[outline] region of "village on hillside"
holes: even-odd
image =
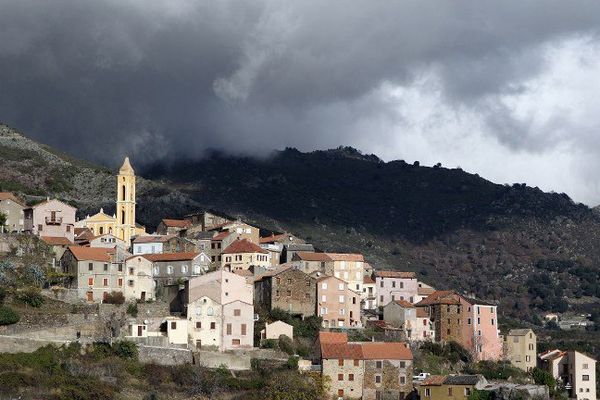
[[[596,360],[581,352],[553,349],[538,353],[536,333],[530,329],[500,329],[496,303],[451,290],[437,290],[441,283],[421,281],[415,272],[379,269],[361,254],[318,252],[318,243],[310,243],[289,233],[265,232],[251,224],[215,211],[202,211],[182,217],[166,215],[153,233],[136,221],[136,174],[127,157],[115,178],[117,187],[114,215],[100,211],[79,220],[74,206],[53,198],[28,207],[15,193],[0,192],[0,212],[5,220],[0,243],[0,254],[27,256],[38,248],[27,237],[40,241],[51,253],[49,264],[30,272],[40,275],[41,296],[46,300],[77,309],[60,319],[0,321],[0,352],[30,352],[48,344],[131,341],[137,344],[142,361],[171,365],[197,363],[212,368],[250,370],[254,361],[293,363],[301,373],[318,373],[328,381],[327,392],[334,399],[473,399],[473,393],[488,392],[495,398],[549,398],[553,390],[563,389],[571,399],[596,400]],[[421,357],[423,346],[442,350],[451,349],[462,357],[475,361],[504,362],[529,376],[528,380],[486,379],[480,372],[436,374]],[[12,261],[0,261],[0,283],[9,285],[16,268],[25,268]],[[533,378],[543,372],[555,380],[557,387],[550,387]]]

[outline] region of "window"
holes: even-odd
[[[344,390],[342,389],[338,389],[338,398],[343,398],[344,394]]]
[[[122,264],[118,264],[118,271],[121,272],[123,271],[123,266]]]
[[[468,325],[471,325],[471,318],[468,318],[467,321]],[[517,342],[519,341],[517,340],[519,339],[515,338]]]
[[[380,297],[380,303],[383,303],[384,300],[384,296],[382,294]]]
[[[453,389],[454,388],[450,387],[448,389],[448,396],[453,396]]]
[[[327,312],[327,308],[323,307],[322,306],[320,314],[323,315],[325,315]]]
[[[344,366],[344,360],[342,359],[338,359],[338,366]]]
[[[128,283],[129,287],[133,287],[134,285],[134,280],[128,280]]]
[[[186,265],[182,265],[181,268],[181,273],[183,274],[187,274],[188,270],[188,266]]]
[[[376,361],[376,367],[377,369],[381,369],[382,367],[382,361]]]
[[[241,335],[244,336],[246,335],[246,326],[247,328],[246,324],[241,324]]]
[[[239,309],[234,309],[234,316],[240,316],[241,314],[241,310]]]
[[[89,286],[93,286],[94,282],[94,279],[92,278],[88,278],[88,284]]]
[[[291,290],[287,290],[287,295],[289,298],[292,294]]]
[[[406,362],[404,361],[400,361],[399,366],[400,364],[400,368],[405,368],[406,366]]]
[[[532,361],[531,360],[531,356],[527,355],[525,357],[525,361],[528,362]]]
[[[381,384],[381,375],[376,375],[375,378],[375,383],[379,384],[380,382]]]
[[[202,307],[198,306],[195,311],[196,311],[196,315],[199,316],[203,315],[202,314]]]
[[[207,310],[207,316],[211,316],[215,313],[214,312],[213,308],[209,306]]]
[[[341,316],[345,315],[345,309],[341,308],[343,309],[339,309],[339,315],[343,315]]]
[[[321,300],[322,302],[326,302],[327,300],[326,295],[322,295]]]
[[[232,345],[237,346],[241,345],[240,344],[240,339],[232,339]]]
[[[210,328],[211,330],[215,330],[216,328],[216,324],[215,322],[211,322],[210,324]]]
[[[395,301],[395,295],[391,295],[391,301]]]
[[[530,343],[528,347],[530,351],[531,350],[534,350],[534,344]],[[582,368],[587,369],[587,364],[584,364],[584,367]]]
[[[42,231],[43,230],[43,226],[40,224],[38,224],[38,231]]]
[[[93,263],[88,263],[88,269],[89,271],[93,271]]]
[[[343,381],[343,376],[345,375],[341,374],[338,374],[338,381]]]
[[[426,388],[425,391],[425,396],[427,397],[431,397],[431,393],[429,388]]]
[[[227,335],[231,335],[232,333],[232,324],[230,323],[229,322],[226,326],[226,333]]]
[[[589,375],[582,375],[582,381],[589,381],[590,379]]]
[[[471,394],[471,388],[466,387],[464,391],[465,395],[466,396],[470,396]]]
[[[392,288],[395,288],[396,286],[396,281],[392,281]]]
[[[118,280],[118,286],[123,286],[123,280],[124,279],[120,278]]]
[[[196,323],[196,329],[201,329],[201,323],[202,322],[198,321]]]
[[[354,366],[357,366],[355,367],[359,366],[359,360],[357,359],[352,360],[354,361]]]
[[[108,265],[106,262],[103,266],[104,271],[108,271]]]
[[[292,279],[290,278],[287,279],[287,284],[292,284]]]
[[[384,287],[384,283],[383,278],[380,282],[380,287],[384,288],[382,287]]]
[[[342,295],[340,295],[339,298],[339,303],[344,303],[345,301],[345,297]]]
[[[587,363],[583,363],[585,364],[582,364],[582,369],[589,369],[589,365]],[[530,346],[532,346],[531,344]]]
[[[173,272],[173,267],[169,265],[168,267],[167,265],[167,274],[172,274]]]
[[[406,377],[404,376],[400,376],[399,382],[402,386],[403,385],[406,383]]]
[[[104,287],[108,286],[108,278],[103,278],[103,286],[106,286]]]
[[[338,286],[338,290],[344,290],[344,285],[343,283],[339,283]]]
[[[177,325],[175,321],[171,321],[171,330],[175,330],[176,329]]]
[[[494,319],[491,319],[491,325],[494,325],[495,324]]]

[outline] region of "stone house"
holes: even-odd
[[[362,327],[360,317],[360,294],[350,289],[348,283],[339,278],[332,276],[325,276],[317,279],[317,307],[318,315],[323,319],[322,323],[323,327],[350,328]]]
[[[125,276],[124,265],[116,257],[115,250],[113,249],[82,247],[78,246],[69,246],[61,258],[61,265],[64,273],[72,274],[73,278],[68,288],[78,291],[76,296],[89,302],[100,302],[105,299],[107,295],[113,291],[120,292],[124,292]]]
[[[282,334],[293,340],[293,326],[286,323],[282,321],[275,321],[272,323],[266,323],[264,328],[261,332],[261,340],[272,339],[277,340]]]
[[[243,348],[252,348],[254,340],[254,321],[253,290],[252,285],[247,283],[245,278],[223,270],[218,270],[199,277],[194,278],[187,282],[185,290],[186,313],[189,324],[189,336],[193,344],[198,348],[216,348],[222,351]]]
[[[228,231],[224,231],[215,234],[211,240],[209,252],[207,253],[210,258],[212,266],[216,268],[221,268],[222,258],[221,254],[223,250],[236,240],[236,235]]]
[[[326,267],[327,264],[332,262],[331,258],[327,254],[323,253],[307,252],[302,251],[294,254],[292,258],[291,264],[296,268],[307,274],[312,274],[318,272],[325,273]]]
[[[197,252],[203,252],[208,255],[210,255],[211,241],[214,236],[215,236],[215,232],[211,231],[200,231],[202,232],[197,232],[191,235],[187,235],[186,238],[195,244],[196,248],[195,246]]]
[[[442,342],[456,341],[468,349],[476,360],[498,360],[502,355],[502,342],[498,330],[496,306],[479,300],[464,297],[453,291],[436,291],[415,306],[424,307],[432,323],[435,341]]]
[[[180,253],[144,254],[140,255],[147,259],[153,264],[152,275],[157,287],[160,286],[168,286],[178,284],[197,276],[205,274],[209,268],[209,261],[207,256],[202,253],[190,252],[182,252]]]
[[[295,255],[299,252],[305,252],[314,253],[315,249],[313,245],[308,243],[303,243],[291,242],[287,244],[284,243],[283,246],[280,263],[288,263],[293,261]]]
[[[208,231],[219,227],[225,224],[233,222],[233,219],[221,214],[215,212],[205,211],[189,214],[185,216],[185,219],[191,222],[193,228],[198,227],[200,231]]]
[[[254,304],[266,310],[271,310],[275,308],[279,308],[292,314],[299,315],[304,318],[310,316],[315,315],[316,301],[316,279],[289,265],[285,264],[272,271],[269,271],[257,277],[254,282]]]
[[[395,342],[370,342],[354,343],[348,342],[347,334],[341,333],[319,332],[319,344],[323,376],[328,377],[330,381],[329,391],[332,398],[381,399],[403,399],[413,389],[412,380],[413,359],[411,350],[403,343]]]
[[[253,270],[257,267],[267,268],[271,267],[270,253],[254,243],[253,243],[246,239],[238,239],[230,244],[229,246],[222,251],[221,257],[221,268],[232,272],[236,270]]]
[[[326,253],[331,262],[325,264],[325,274],[334,276],[347,282],[352,290],[361,293],[362,289],[364,273],[364,258],[362,254],[330,253]]]
[[[405,300],[394,300],[383,307],[384,320],[393,327],[401,327],[404,332],[406,340],[413,341],[433,340],[434,334],[429,317],[425,309],[416,307],[412,304]]]
[[[596,399],[596,360],[580,352],[574,351],[563,351],[556,349],[539,354],[538,366],[551,374],[568,392],[568,398],[580,400],[592,400]]]
[[[5,226],[0,226],[0,233],[7,232],[22,232],[24,229],[24,210],[26,207],[23,201],[17,198],[16,196],[9,192],[0,192],[0,213],[4,214],[6,218]]]
[[[140,255],[135,255],[125,259],[125,283],[123,292],[127,300],[138,300],[142,301],[153,300],[155,299],[156,285],[153,275],[153,263],[146,258]]]
[[[537,337],[531,329],[514,329],[509,331],[507,335],[504,336],[504,357],[512,363],[516,367],[528,372],[535,368],[537,363]]]
[[[45,243],[52,248],[53,256],[52,263],[53,269],[59,269],[60,261],[64,253],[69,246],[73,246],[74,244],[73,242],[69,241],[69,239],[65,237],[55,237],[43,236],[39,238]]]
[[[446,376],[436,375],[432,375],[420,384],[418,389],[421,400],[467,400],[468,398],[475,389],[481,390],[488,383],[482,375],[450,375]]]
[[[370,275],[365,275],[363,279],[363,289],[361,295],[361,302],[363,310],[373,310],[377,308],[377,288],[376,283]]]
[[[65,237],[74,243],[74,226],[75,222],[76,208],[55,199],[50,200],[49,197],[47,200],[28,208],[24,208],[24,231],[40,236]]]
[[[418,282],[417,294],[414,300],[415,304],[423,300],[430,295],[435,292],[435,289],[431,286],[422,282]]]
[[[260,246],[263,250],[269,251],[270,264],[271,268],[280,265],[281,255],[283,247],[282,243],[261,243]]]
[[[192,222],[188,220],[174,219],[162,219],[157,228],[156,232],[160,235],[170,235],[183,236],[186,230],[192,226]]]
[[[418,286],[416,275],[414,272],[390,271],[375,271],[374,273],[377,290],[378,300],[378,306],[383,306],[392,301],[399,300],[405,300],[411,303],[414,303],[417,296]]]

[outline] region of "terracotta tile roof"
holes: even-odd
[[[178,236],[172,234],[170,235],[146,235],[136,236],[134,240],[133,239],[133,243],[137,244],[148,243],[163,243]]]
[[[376,277],[385,278],[391,278],[412,279],[416,279],[416,273],[414,272],[390,271],[385,270],[387,271],[379,270],[381,271],[375,271],[375,275]]]
[[[277,275],[281,273],[294,268],[291,264],[285,263],[287,264],[282,264],[276,268],[259,275],[256,277],[255,281],[259,281],[265,278],[272,277]]]
[[[320,332],[319,333],[319,341],[321,344],[326,343],[346,343],[348,342],[348,338],[347,333],[341,332],[326,332],[322,331]]]
[[[245,239],[238,239],[231,243],[228,247],[223,250],[222,254],[229,254],[250,253],[257,253],[268,254],[269,252],[263,249],[259,246]]]
[[[427,287],[418,287],[417,292],[417,294],[423,296],[427,296],[435,292],[435,289]]]
[[[321,354],[322,358],[327,359],[363,359],[362,350],[362,346],[359,344],[337,343],[321,343]]]
[[[75,240],[81,241],[84,240],[90,240],[94,238],[94,234],[92,232],[89,228],[76,228],[75,231]],[[77,230],[79,230],[79,233],[77,233]]]
[[[288,235],[284,233],[280,234],[276,234],[278,235],[273,234],[269,236],[260,238],[259,241],[261,244],[272,243],[282,239],[286,238]]]
[[[249,270],[239,269],[233,271],[234,274],[239,275],[245,277],[250,277],[254,276],[253,272]]]
[[[412,360],[413,356],[411,351],[405,343],[395,342],[364,342],[366,343],[361,343],[363,356],[365,360],[381,359],[398,360]]]
[[[74,243],[69,240],[69,239],[65,237],[45,236],[41,236],[41,240],[45,242],[47,244],[51,246],[68,245],[73,245]]]
[[[443,385],[447,377],[448,376],[440,375],[431,375],[422,382],[421,381],[421,386],[439,386]]]
[[[22,206],[25,206],[24,202],[16,197],[13,193],[9,192],[0,192],[0,201],[7,200],[11,200],[16,203]]]
[[[375,282],[372,278],[371,276],[364,276],[363,279],[363,284],[375,284]]]
[[[420,306],[424,306],[436,304],[445,304],[452,305],[460,303],[460,296],[456,292],[447,290],[445,291],[436,291],[415,305]]]
[[[340,253],[326,253],[332,261],[341,261],[360,262],[364,262],[364,258],[362,254]]]
[[[169,227],[184,228],[188,228],[192,225],[190,221],[189,220],[171,219],[162,219],[162,223],[166,226]]]
[[[428,311],[425,307],[416,307],[416,317],[419,318],[428,318],[430,317]]]
[[[220,241],[224,239],[233,233],[228,231],[224,231],[219,233],[212,238],[213,241]]]
[[[308,252],[302,251],[295,253],[294,258],[297,259],[305,261],[312,261],[327,262],[332,261],[328,254],[324,253]]]
[[[179,253],[173,253],[153,254],[149,254],[139,255],[153,262],[181,261],[186,261],[195,259],[200,253],[194,252],[183,252]]]
[[[402,307],[407,308],[414,308],[415,306],[411,303],[405,300],[395,300],[394,302]]]
[[[95,261],[110,262],[111,260],[109,249],[103,248],[96,248],[76,246],[69,246],[68,248],[74,256],[78,261]]]

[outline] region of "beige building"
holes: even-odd
[[[596,400],[596,360],[582,353],[575,351],[563,351],[556,349],[550,350],[539,355],[539,366],[549,372],[562,386],[566,388],[571,399],[584,400]]]
[[[252,348],[254,340],[254,319],[253,290],[252,285],[247,283],[244,277],[223,270],[219,270],[192,279],[186,283],[185,296],[187,318],[189,323],[189,336],[193,344],[198,348],[206,347],[213,348],[223,351],[244,348]]]
[[[384,319],[389,325],[398,328],[402,328],[407,341],[416,341],[433,340],[434,333],[429,316],[426,310],[422,308],[418,308],[406,300],[396,300],[390,302],[383,307]]]
[[[54,199],[48,199],[29,208],[24,209],[24,231],[40,236],[59,237],[65,237],[72,242],[74,241],[74,226],[75,222],[76,208],[58,200]]]
[[[270,323],[265,324],[265,328],[261,332],[261,340],[272,339],[277,340],[281,335],[285,335],[291,339],[293,339],[293,326],[286,323],[282,321],[274,321],[276,322]]]
[[[94,247],[113,248],[118,247],[126,251],[129,247],[129,245],[119,238],[111,234],[107,233],[102,235],[96,236],[89,240],[89,246]]]
[[[145,257],[137,255],[139,256],[131,256],[125,260],[125,272],[126,272],[124,289],[123,292],[126,299],[145,301],[150,300],[155,300],[156,284],[153,278],[153,263]]]
[[[362,308],[366,310],[373,310],[377,308],[377,286],[371,275],[366,275],[363,279],[363,289],[361,295],[361,300]]]
[[[358,293],[362,293],[362,288],[364,276],[364,258],[362,254],[325,253],[331,260],[331,262],[325,264],[325,274],[332,275],[345,281],[348,283],[350,288]]]
[[[536,367],[537,359],[537,338],[534,332],[530,329],[512,329],[504,338],[504,350],[506,359],[510,361],[514,366],[529,372]]]
[[[253,270],[257,267],[265,269],[269,269],[271,266],[270,253],[254,243],[253,243],[246,239],[238,239],[230,244],[229,246],[222,251],[221,257],[221,265],[222,269],[232,272],[238,270]]]
[[[317,279],[317,310],[318,314],[323,320],[323,327],[340,328],[354,328],[362,326],[360,318],[360,294],[350,289],[349,284],[341,279],[333,276],[325,276]]]
[[[327,264],[332,264],[332,260],[328,255],[324,253],[308,252],[301,251],[296,253],[292,257],[291,264],[296,268],[307,274],[320,273],[325,273]]]
[[[6,216],[6,221],[4,226],[0,226],[0,233],[5,232],[22,232],[24,229],[24,211],[25,203],[9,192],[0,192],[0,212]]]

